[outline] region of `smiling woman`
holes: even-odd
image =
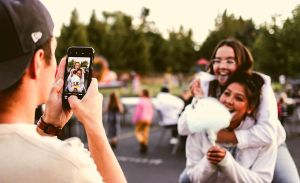
[[[230,125],[227,129],[232,131],[240,125],[241,120],[247,115],[255,119],[255,113],[258,106],[260,100],[260,96],[261,88],[264,83],[263,79],[259,75],[254,73],[251,77],[246,74],[236,74],[235,76],[231,77],[227,84],[226,88],[222,94],[219,100],[228,108],[230,112],[234,114],[232,117]]]
[[[274,139],[277,139],[278,145],[278,152],[273,182],[300,182],[298,173],[294,162],[285,144],[285,137],[286,135],[284,130],[278,119],[276,99],[271,85],[271,81],[270,77],[263,74],[258,74],[263,78],[264,82],[261,94],[261,100],[258,104],[257,112],[253,113],[253,117],[255,117],[255,125],[246,130],[241,130],[238,128],[232,131],[227,130],[227,131],[222,130],[218,132],[217,138],[217,142],[222,143],[231,143],[236,144],[239,149],[256,148],[268,146],[273,143]],[[253,73],[252,69],[253,59],[251,54],[247,48],[242,43],[235,39],[226,39],[219,42],[212,55],[212,59],[220,59],[216,66],[214,62],[210,65],[210,73],[214,74],[216,79],[211,81],[207,81],[203,79],[193,81],[192,86],[193,92],[196,96],[198,93],[204,93],[204,96],[209,96],[219,98],[233,76],[240,73],[249,74]],[[181,135],[187,135],[192,133],[187,127],[187,122],[183,114],[178,121],[178,130]],[[228,66],[227,61],[233,59],[233,57],[236,64]],[[236,92],[236,88],[229,91]],[[281,173],[285,170],[289,170],[289,172]],[[252,99],[247,101],[252,101]]]
[[[271,182],[274,171],[277,153],[276,152],[277,146],[275,142],[269,144],[265,146],[261,146],[256,148],[238,148],[236,144],[221,143],[215,146],[210,142],[206,131],[202,131],[188,136],[186,148],[187,164],[187,173],[191,182],[218,182],[221,180],[225,182]],[[244,130],[252,127],[255,123],[255,119],[249,115],[257,108],[257,104],[259,100],[261,88],[263,84],[263,79],[257,74],[250,75],[246,74],[240,74],[231,78],[220,98],[220,102],[226,106],[233,114],[230,124],[226,129],[231,130],[237,129]],[[218,167],[222,168],[222,172]],[[252,86],[255,82],[255,87]],[[186,111],[191,109],[186,109]]]

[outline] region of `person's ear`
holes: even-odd
[[[44,56],[45,56],[44,50],[42,49],[40,49],[36,51],[33,56],[32,61],[30,65],[29,70],[30,77],[33,77],[31,78],[36,79],[40,77],[42,68],[43,66],[43,62],[45,62]]]
[[[247,115],[251,115],[253,111],[253,108],[255,107],[248,107],[247,112],[246,110]]]

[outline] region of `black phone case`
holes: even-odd
[[[76,95],[79,99],[82,99],[86,93],[87,90],[90,84],[92,76],[92,71],[94,55],[94,49],[91,47],[86,47],[76,46],[72,46],[74,47],[69,47],[67,51],[67,56],[65,70],[64,79],[64,83],[62,97],[62,107],[65,109],[70,109],[70,106],[68,101],[68,97],[72,95]],[[76,93],[72,92],[66,92],[65,89],[67,82],[66,83],[68,75],[67,73],[68,61],[69,56],[70,57],[90,57],[90,63],[88,69],[87,81],[87,85],[86,90],[85,92]]]

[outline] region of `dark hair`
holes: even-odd
[[[238,83],[244,86],[245,92],[248,102],[249,106],[252,110],[251,116],[254,117],[256,113],[258,105],[259,105],[260,101],[261,89],[264,83],[264,81],[262,77],[259,74],[255,73],[250,74],[248,73],[236,73],[238,74],[234,74],[228,81],[225,88],[227,88],[230,84],[234,83]]]
[[[76,69],[76,73],[78,73],[79,70],[82,74],[82,69],[78,68],[80,69]]]
[[[145,97],[149,98],[149,91],[147,89],[143,89],[142,91],[142,95]]]
[[[79,64],[81,68],[81,63],[77,61],[74,63],[74,68],[76,64]]]
[[[52,57],[51,42],[53,38],[52,36],[48,38],[46,42],[36,49],[35,50],[34,54],[40,49],[42,49],[44,51],[44,55],[47,65],[50,65]]]
[[[119,100],[115,92],[112,92],[110,95],[109,99],[108,108],[109,111],[116,111],[118,110],[118,106]]]
[[[229,39],[225,39],[219,42],[215,48],[212,54],[211,59],[214,59],[216,55],[217,50],[221,47],[223,46],[227,46],[231,47],[234,51],[235,57],[235,59],[237,63],[237,71],[240,72],[250,73],[252,69],[253,62],[253,58],[250,52],[246,47],[245,45],[244,45],[239,41],[233,38],[227,38]],[[209,72],[212,74],[214,74],[212,61],[209,67]]]
[[[161,92],[169,93],[169,88],[165,86],[164,85],[161,89]]]

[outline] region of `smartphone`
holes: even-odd
[[[68,101],[68,97],[72,95],[76,96],[80,99],[82,99],[86,93],[91,81],[92,75],[92,70],[94,55],[94,49],[91,47],[72,46],[68,48],[65,68],[64,79],[64,83],[62,97],[62,102],[63,108],[65,108],[69,109],[70,107]]]

